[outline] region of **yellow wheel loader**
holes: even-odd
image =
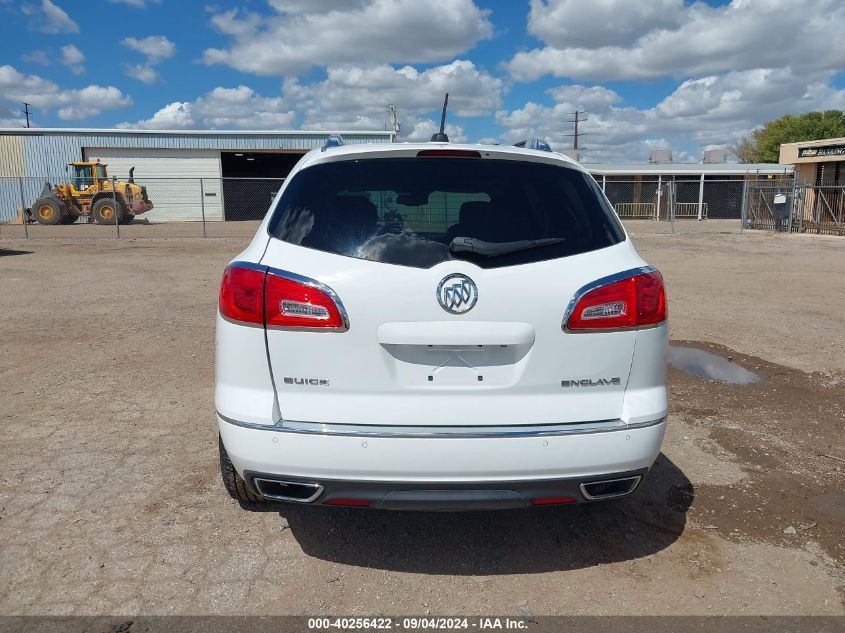
[[[70,182],[53,185],[46,183],[41,193],[30,209],[31,218],[42,225],[73,224],[81,216],[91,216],[99,224],[130,224],[136,215],[147,212],[153,208],[145,187],[135,184],[133,177],[134,167],[130,169],[128,182],[115,181],[113,188],[107,174],[107,165],[98,162],[75,162],[68,164],[73,173]]]

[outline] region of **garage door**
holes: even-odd
[[[99,160],[108,165],[109,175],[122,179],[127,179],[130,167],[135,166],[134,179],[137,184],[147,187],[148,195],[155,208],[143,216],[154,222],[169,221],[196,221],[202,219],[203,209],[207,220],[223,220],[223,205],[221,181],[220,152],[216,150],[190,150],[123,148],[85,148],[84,154],[87,160]]]

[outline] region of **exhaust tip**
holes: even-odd
[[[622,497],[632,493],[637,487],[642,479],[642,475],[637,475],[630,477],[582,483],[580,487],[581,492],[587,500],[601,500]]]
[[[310,503],[317,499],[323,491],[323,486],[317,483],[301,482],[295,482],[280,480],[270,479],[262,477],[254,477],[252,481],[254,486],[259,494],[266,498],[276,500],[303,503]]]

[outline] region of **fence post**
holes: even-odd
[[[25,198],[23,181],[23,177],[19,177],[19,183],[21,202],[21,221],[24,228],[25,238],[28,239],[28,228],[26,214]]]
[[[793,232],[794,213],[796,208],[797,202],[796,196],[797,188],[797,180],[793,177],[792,185],[792,189],[790,201],[789,216],[789,221],[788,232]]]
[[[704,184],[704,173],[702,172],[700,179],[699,189],[698,204],[698,219],[700,222],[703,218],[703,206]]]
[[[200,188],[201,206],[202,220],[202,224],[203,238],[207,237],[206,226],[206,221],[204,201],[204,195],[203,178],[199,178]]]
[[[120,240],[119,217],[116,193],[116,177],[112,176],[112,192],[113,196],[114,218],[116,230],[116,238]]]
[[[669,196],[668,196],[671,221],[671,226],[672,234],[676,233],[675,232],[674,222],[675,220],[675,208],[676,186],[674,179],[669,183]]]
[[[602,192],[605,193],[606,187],[606,176],[604,173],[602,176]]]
[[[662,194],[662,174],[659,174],[658,179],[658,185],[656,195],[656,213],[655,218],[658,222],[660,219],[661,202]],[[667,217],[668,220],[668,214]]]
[[[748,192],[748,186],[749,182],[746,174],[743,183],[743,190],[741,208],[741,232],[743,232],[746,226],[747,216]]]

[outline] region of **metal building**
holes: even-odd
[[[178,215],[182,220],[199,216],[199,195],[183,196],[191,202],[180,201],[173,194],[174,184],[167,179],[178,178],[187,185],[195,180],[197,188],[204,184],[202,199],[208,204],[205,211],[210,219],[226,219],[226,184],[229,179],[284,179],[301,156],[311,149],[320,147],[330,134],[341,134],[346,144],[395,142],[395,131],[196,131],[192,130],[166,131],[155,130],[6,128],[0,130],[0,221],[13,219],[23,199],[28,207],[38,195],[45,182],[55,183],[66,179],[66,164],[74,161],[98,159],[108,165],[109,176],[127,178],[130,167],[135,167],[135,178],[147,187],[151,198],[157,201],[153,219],[167,219],[171,206],[178,206]],[[233,190],[230,197],[235,198],[237,191]]]

